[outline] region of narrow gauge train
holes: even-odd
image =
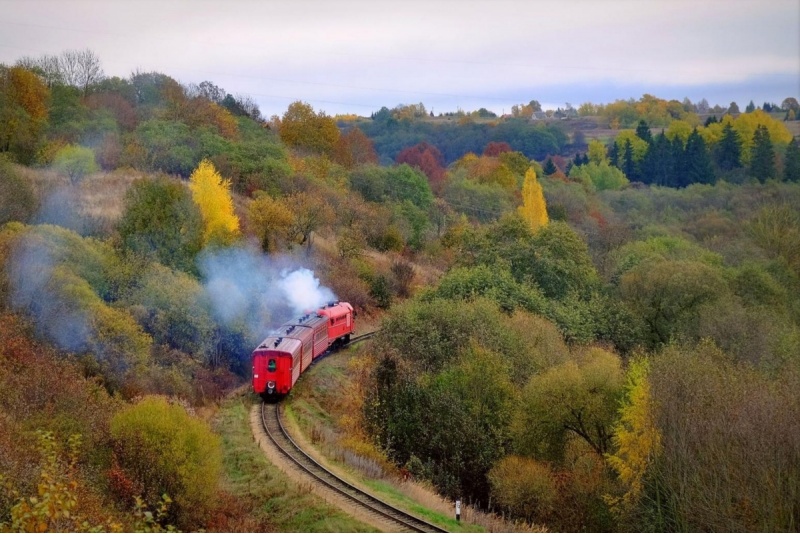
[[[277,398],[289,393],[299,377],[313,361],[333,346],[349,342],[354,326],[353,307],[347,302],[331,302],[317,311],[289,321],[281,326],[261,343],[252,353],[253,385],[254,392],[265,398]]]

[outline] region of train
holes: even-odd
[[[302,373],[318,358],[332,348],[348,343],[355,330],[355,325],[353,308],[348,302],[330,302],[317,310],[286,322],[266,338],[252,353],[252,383],[254,392],[266,400],[281,398],[289,393]]]

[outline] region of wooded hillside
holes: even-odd
[[[14,66],[0,65],[0,470],[0,530],[267,530],[298,527],[263,514],[253,500],[228,491],[230,442],[211,423],[221,398],[250,379],[250,353],[269,331],[297,310],[283,285],[289,272],[301,273],[307,290],[348,301],[383,328],[373,343],[359,353],[346,423],[354,448],[371,451],[452,498],[553,530],[795,531],[800,517],[800,159],[796,98],[745,110],[644,97],[554,112],[537,120],[534,101],[501,118],[482,111],[432,117],[422,105],[385,107],[368,117],[332,117],[300,100],[267,121],[253,101],[206,82],[185,86],[164,73],[137,72],[124,79],[103,77],[96,55],[81,58],[82,76],[65,72],[56,57],[26,58]]]

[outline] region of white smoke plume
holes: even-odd
[[[293,259],[285,257],[269,258],[253,248],[231,248],[204,252],[198,261],[206,292],[217,320],[230,327],[244,325],[250,338],[258,342],[284,321],[314,310],[328,302],[336,300],[334,293],[328,287],[322,286],[312,271],[297,264]]]
[[[87,349],[90,333],[85,313],[77,306],[64,297],[59,290],[61,283],[55,271],[58,262],[47,245],[35,237],[23,238],[13,252],[9,264],[8,274],[9,278],[11,305],[15,310],[24,310],[32,316],[38,332],[43,334],[63,349],[68,351],[79,352]]]

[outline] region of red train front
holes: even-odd
[[[312,313],[285,323],[259,345],[252,354],[253,382],[254,392],[268,398],[286,395],[294,385],[299,377],[316,358],[320,356],[332,346],[348,342],[354,329],[353,307],[348,303],[333,302]]]

